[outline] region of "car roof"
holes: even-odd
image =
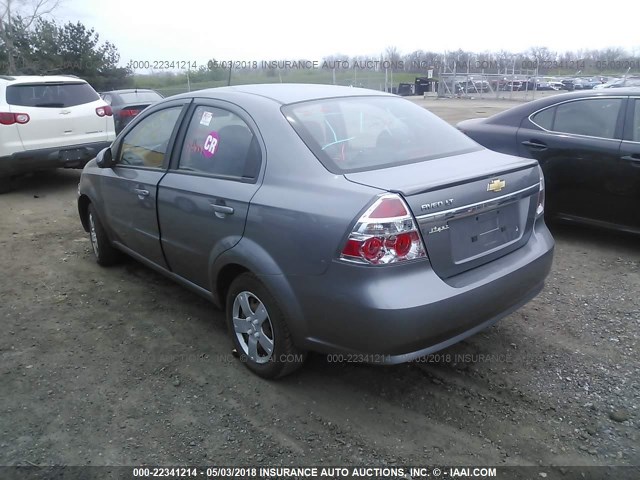
[[[589,90],[583,90],[547,96],[518,105],[489,117],[483,120],[484,123],[493,124],[510,124],[516,119],[520,118],[524,115],[528,115],[549,106],[565,101],[584,98],[593,98],[614,96],[615,97],[636,96],[640,95],[640,87],[626,87],[622,88],[597,89]]]
[[[214,98],[226,93],[237,93],[253,95],[264,97],[272,100],[280,104],[287,104],[320,99],[341,97],[362,96],[395,96],[390,94],[374,90],[342,86],[315,84],[273,83],[275,84],[261,84],[221,87],[195,91],[179,95],[171,98],[188,97],[210,97]]]
[[[142,92],[146,92],[159,93],[152,89],[139,88],[137,89],[133,88],[135,89],[122,89],[99,92],[102,94],[118,94],[131,93]]]
[[[13,76],[3,75],[0,78],[0,82],[7,84],[20,84],[27,83],[25,84],[44,83],[87,83],[86,81],[78,77],[71,75],[58,75],[54,76],[44,75],[39,76],[37,75]]]

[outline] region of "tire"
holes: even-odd
[[[241,361],[253,372],[261,377],[268,379],[280,378],[292,373],[303,365],[307,354],[294,346],[284,315],[277,302],[262,283],[252,273],[243,273],[232,282],[226,298],[226,321],[232,341]],[[255,317],[253,323],[246,318]]]
[[[90,204],[88,207],[88,215],[89,235],[92,248],[97,263],[102,266],[109,266],[117,263],[121,258],[121,253],[112,246],[102,225],[94,207]]]
[[[0,194],[7,193],[15,189],[15,179],[12,177],[0,177]]]

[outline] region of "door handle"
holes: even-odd
[[[542,151],[547,150],[547,145],[541,142],[531,141],[523,141],[522,144],[523,145],[535,150]]]
[[[635,155],[627,155],[620,157],[623,160],[632,162],[633,165],[636,166],[640,167],[640,156],[633,154]]]
[[[221,214],[222,216],[226,215],[230,215],[234,213],[234,209],[231,207],[224,205],[217,204],[211,203],[210,205],[216,214],[216,216],[221,216],[217,214]]]
[[[146,189],[134,188],[134,192],[140,197],[145,197],[149,196],[150,192],[147,190]]]

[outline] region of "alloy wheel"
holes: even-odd
[[[253,362],[260,364],[264,364],[271,360],[274,350],[274,329],[265,306],[261,300],[255,295],[248,291],[241,291],[234,299],[232,311],[234,331],[244,354],[248,356]]]

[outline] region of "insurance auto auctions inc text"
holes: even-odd
[[[256,477],[261,478],[318,478],[327,479],[380,478],[398,479],[410,477],[416,479],[421,478],[456,477],[497,477],[497,469],[490,467],[448,467],[444,468],[434,467],[261,467],[257,468],[253,467],[242,472],[244,478]],[[227,468],[223,467],[214,472],[209,469],[207,473],[233,479],[234,475],[228,476]]]

